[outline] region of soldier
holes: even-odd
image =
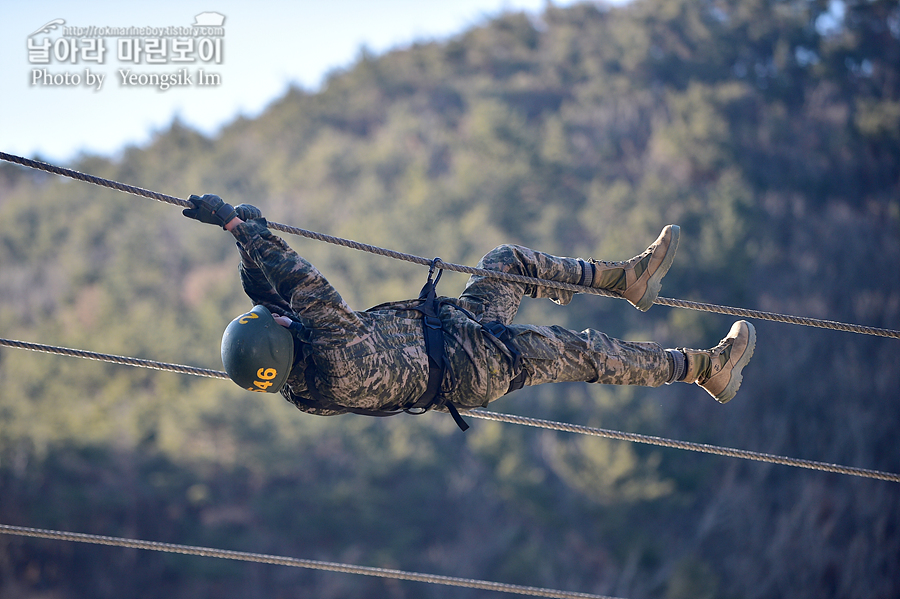
[[[570,382],[654,386],[676,382],[697,383],[722,404],[733,399],[742,381],[741,371],[753,354],[756,335],[753,325],[738,320],[720,343],[710,350],[666,349],[655,343],[620,341],[590,328],[579,333],[556,326],[512,324],[522,297],[548,298],[564,306],[574,297],[571,291],[473,275],[459,298],[436,297],[431,273],[419,299],[383,304],[362,312],[352,310],[316,268],[269,231],[259,209],[242,203],[236,209],[215,195],[190,196],[186,217],[222,227],[235,237],[241,256],[240,279],[255,308],[228,324],[222,342],[222,359],[228,375],[240,386],[253,391],[278,392],[302,411],[325,416],[350,412],[377,416],[434,409],[448,410],[464,430],[458,411],[483,406],[520,387],[553,382]],[[653,304],[676,252],[680,227],[669,224],[644,253],[624,262],[605,262],[553,256],[516,245],[502,245],[487,253],[479,264],[480,268],[611,290],[644,312]]]

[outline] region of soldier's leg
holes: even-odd
[[[562,305],[569,303],[575,293],[569,291],[520,283],[497,278],[473,275],[460,297],[460,304],[473,313],[483,322],[498,321],[509,325],[515,316],[524,295],[534,298],[548,298]],[[487,253],[478,264],[479,268],[575,284],[584,284],[586,272],[590,272],[591,265],[584,260],[554,256],[516,245],[501,245]]]
[[[680,228],[674,224],[664,227],[658,238],[642,253],[627,261],[615,262],[586,261],[576,258],[559,257],[515,245],[501,245],[485,255],[479,263],[480,268],[610,290],[620,294],[638,309],[645,311],[654,303],[661,286],[661,281],[673,262],[678,243]],[[523,296],[550,299],[562,305],[569,303],[575,293],[550,287],[532,285],[476,275],[471,277],[464,292],[460,298],[462,305],[486,322],[494,320],[509,324],[515,316]]]
[[[753,325],[745,320],[734,323],[726,337],[716,346],[709,350],[677,349],[663,349],[660,345],[650,342],[631,342],[614,339],[601,332],[590,329],[578,333],[557,326],[547,327],[516,325],[510,327],[515,333],[514,343],[521,353],[526,385],[535,385],[554,382],[589,382],[605,384],[653,386],[676,382],[696,383],[722,404],[734,398],[742,382],[742,371],[754,353],[756,334]]]
[[[515,334],[514,343],[521,353],[523,367],[526,372],[525,384],[529,386],[554,382],[582,382],[618,385],[658,386],[670,381],[673,373],[672,361],[666,350],[657,343],[622,341],[592,329],[576,332],[557,326],[512,325],[511,329]]]

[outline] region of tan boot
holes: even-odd
[[[638,309],[646,312],[655,301],[660,291],[662,278],[666,274],[674,259],[680,234],[680,227],[676,225],[666,225],[655,242],[648,247],[642,254],[624,262],[590,261],[594,266],[593,287],[620,292],[622,296]]]
[[[724,404],[731,400],[736,394],[742,382],[741,370],[746,366],[753,354],[756,342],[756,334],[754,326],[748,322],[742,320],[734,323],[726,337],[716,346],[709,350],[678,349],[686,356],[686,373],[682,381],[689,383],[696,383],[703,388],[719,402]]]

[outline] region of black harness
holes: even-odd
[[[431,263],[427,280],[419,295],[422,303],[414,309],[422,313],[423,329],[429,365],[428,379],[425,392],[409,405],[377,410],[338,405],[321,395],[315,384],[316,366],[309,351],[303,351],[306,364],[304,374],[309,394],[312,400],[292,395],[292,399],[310,408],[380,417],[392,416],[404,412],[411,414],[422,414],[435,407],[446,407],[461,430],[465,431],[470,427],[461,416],[457,407],[446,399],[440,392],[445,373],[453,375],[444,345],[444,334],[438,313],[442,302],[437,299],[436,286],[444,272],[441,268],[435,278],[434,271],[441,258],[435,258]],[[513,370],[520,370],[520,354],[511,341],[514,336],[506,326],[497,320],[482,325],[482,331],[502,341],[513,357]],[[511,382],[507,393],[523,388],[526,374],[523,369]],[[290,327],[295,333],[304,330],[301,324],[294,321]]]

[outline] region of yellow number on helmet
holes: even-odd
[[[254,381],[254,385],[260,389],[265,391],[269,387],[273,385],[274,384],[270,381],[263,382],[259,381]]]
[[[245,314],[240,318],[239,323],[242,324],[247,324],[249,320],[247,319],[254,319],[259,318],[258,314],[250,312]]]
[[[268,368],[266,369],[260,368],[257,373],[257,377],[264,380],[270,380],[274,379],[277,375],[277,370],[273,368]]]

